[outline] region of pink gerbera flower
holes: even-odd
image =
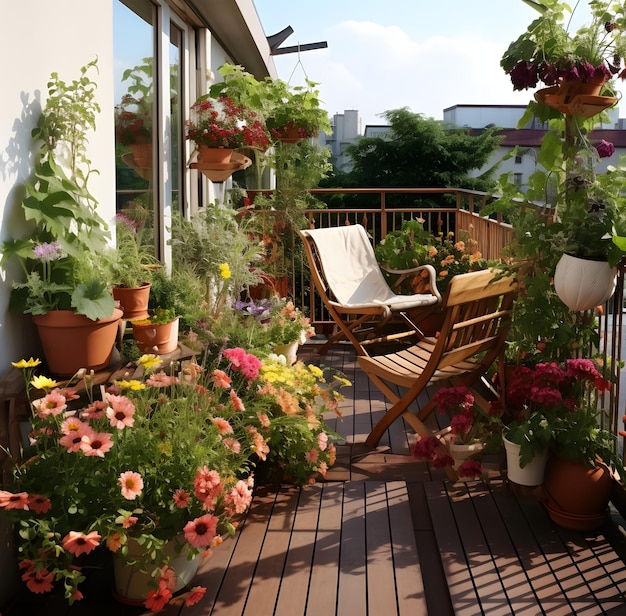
[[[166,588],[160,588],[157,590],[149,590],[146,601],[144,602],[144,606],[149,609],[156,612],[162,610],[172,597],[172,592]]]
[[[188,522],[183,529],[185,537],[188,543],[194,547],[210,547],[217,534],[217,528],[218,518],[210,514],[206,514]]]
[[[143,479],[139,473],[132,471],[126,471],[120,474],[118,481],[121,487],[122,496],[128,500],[133,500],[140,495],[144,485]]]
[[[104,457],[106,452],[108,452],[113,446],[112,434],[106,433],[100,433],[92,432],[81,437],[81,449],[85,456],[93,456]]]
[[[177,489],[173,495],[173,499],[175,503],[176,507],[181,509],[185,508],[189,505],[190,499],[190,493],[183,489]]]
[[[80,413],[80,417],[84,419],[98,419],[103,417],[108,406],[107,402],[98,400],[96,401],[90,406],[86,408]]]
[[[206,587],[197,586],[192,588],[189,595],[185,601],[185,606],[191,606],[197,603],[202,599],[206,592]]]
[[[94,433],[92,429],[88,424],[81,422],[81,426],[75,431],[69,433],[63,436],[59,440],[59,444],[65,448],[68,453],[76,453],[82,449],[82,440],[83,436],[88,436]]]
[[[97,531],[93,531],[87,534],[75,531],[71,531],[63,538],[62,542],[63,548],[75,556],[79,556],[82,554],[88,554],[100,545],[101,536]]]
[[[27,492],[13,493],[0,490],[0,507],[9,510],[13,509],[18,510],[29,510],[29,495]]]
[[[233,433],[233,429],[229,422],[225,419],[221,417],[216,417],[211,420],[213,424],[217,427],[220,435],[231,434]]]
[[[32,511],[43,514],[48,512],[52,506],[50,499],[46,497],[38,495],[31,495],[28,500],[28,508]]]
[[[76,417],[69,417],[61,423],[60,430],[64,435],[68,435],[78,431],[86,424]]]
[[[110,406],[106,411],[106,415],[110,422],[111,426],[121,430],[127,427],[132,427],[134,424],[135,407],[131,401],[125,396],[118,396],[106,393],[106,397]]]
[[[33,401],[32,406],[37,410],[37,415],[42,418],[52,415],[57,415],[63,412],[67,408],[66,399],[59,391],[60,390],[56,389],[43,397]]]

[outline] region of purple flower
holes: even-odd
[[[60,244],[55,241],[50,243],[41,243],[34,246],[33,250],[35,258],[45,262],[57,260],[63,256],[62,250]]]
[[[594,144],[600,158],[604,158],[612,156],[615,151],[614,144],[605,140],[602,140]]]

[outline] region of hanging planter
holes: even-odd
[[[218,183],[224,182],[235,172],[248,168],[252,163],[251,159],[243,155],[232,151],[229,155],[230,162],[211,162],[199,161],[190,163],[190,168],[199,170],[204,175],[213,182]],[[206,148],[209,150],[216,150],[223,152],[224,148]]]
[[[605,81],[598,80],[586,82],[571,80],[566,80],[555,86],[539,90],[535,94],[535,100],[559,111],[563,114],[588,118],[598,114],[617,103],[617,97],[598,96]]]
[[[617,269],[610,267],[606,261],[598,261],[580,258],[564,253],[557,264],[554,276],[554,288],[560,299],[573,311],[582,311],[594,308],[605,303],[615,292]]]
[[[575,463],[558,456],[553,456],[547,465],[543,487],[545,498],[544,504],[551,519],[559,525],[567,529],[583,531],[595,529],[603,523],[606,517],[608,504],[612,488],[612,479],[610,470],[605,464],[598,462],[595,467],[590,468],[580,463]]]
[[[116,309],[111,317],[94,321],[71,310],[54,310],[42,315],[32,316],[33,322],[37,328],[49,369],[55,376],[72,376],[81,368],[88,370],[99,370],[105,368],[110,362],[123,310]]]

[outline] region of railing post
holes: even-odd
[[[387,230],[386,205],[386,195],[385,191],[381,191],[380,196],[381,220],[381,238],[385,238],[387,234]]]

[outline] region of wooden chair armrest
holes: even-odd
[[[394,283],[393,287],[398,287],[401,283],[412,275],[420,271],[425,270],[429,273],[429,281],[432,294],[441,302],[441,295],[437,287],[436,280],[437,275],[436,271],[432,265],[422,265],[409,269],[397,270],[381,265],[381,269],[391,274],[394,274],[399,276],[398,280]]]

